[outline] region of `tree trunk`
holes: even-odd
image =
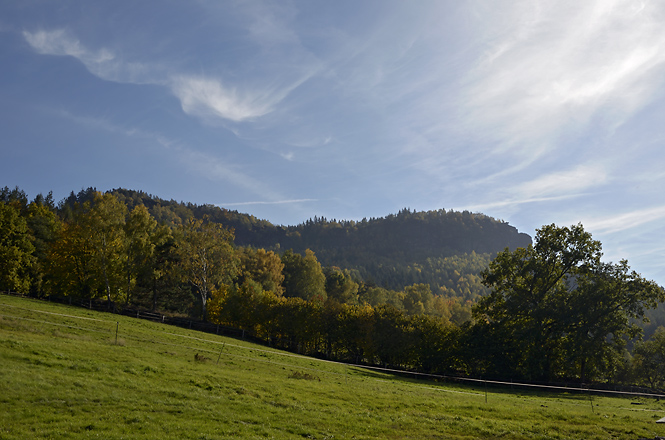
[[[127,292],[125,304],[127,307],[130,303],[131,289],[131,272],[128,263],[127,274]]]
[[[152,288],[153,292],[153,304],[152,309],[153,313],[156,309],[157,297],[157,280],[155,276],[153,274],[153,284]]]
[[[110,285],[106,268],[105,256],[102,257],[103,273],[105,283],[105,287],[108,303],[109,310],[111,307],[111,294]]]
[[[205,282],[204,282],[202,287],[198,290],[200,290],[200,294],[202,301],[202,320],[207,323],[207,296],[208,298],[207,286]]]

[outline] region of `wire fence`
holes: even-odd
[[[133,327],[133,334],[129,334],[126,330],[121,330],[120,334],[123,345],[128,341],[144,344],[157,345],[181,349],[196,353],[195,358],[202,361],[213,361],[218,365],[221,359],[227,360],[232,359],[249,362],[253,365],[260,363],[291,369],[294,373],[309,372],[323,377],[334,376],[339,379],[344,378],[344,383],[349,386],[350,371],[357,369],[362,372],[365,367],[340,362],[311,358],[306,356],[256,347],[231,343],[227,340],[215,340],[169,331],[159,332],[159,339],[142,335]],[[56,318],[90,321],[94,321],[106,327],[106,331],[90,327],[85,327],[23,316],[1,313],[0,318],[12,319],[51,326],[104,334],[112,338],[113,329],[117,329],[118,322],[44,311],[0,303],[0,308],[7,308],[16,313],[27,313],[42,314]],[[483,394],[479,392],[458,390],[450,388],[427,386],[410,381],[404,382],[397,377],[393,376],[393,380],[388,380],[390,376],[385,378],[369,377],[362,374],[363,379],[396,384],[400,383],[410,386],[438,392],[467,395],[482,398]],[[308,365],[297,364],[288,360],[296,360],[305,361]],[[323,369],[323,364],[335,367]],[[212,356],[208,359],[200,353]],[[358,379],[354,376],[351,380]]]
[[[155,312],[139,308],[122,306],[104,299],[80,298],[69,296],[60,296],[52,295],[41,298],[37,298],[32,296],[10,291],[2,291],[1,294],[34,299],[80,307],[100,312],[110,312],[116,314],[147,320],[203,332],[208,333],[213,333],[219,335],[245,339],[256,342],[262,342],[248,333],[245,330],[206,322],[190,318],[169,315]]]
[[[334,380],[341,389],[355,390],[359,388],[377,390],[394,394],[402,392],[417,393],[428,399],[454,399],[469,398],[476,408],[482,408],[483,404],[492,411],[494,407],[519,402],[527,406],[547,408],[555,415],[560,411],[573,411],[576,415],[581,410],[596,413],[603,411],[628,417],[628,413],[635,411],[656,413],[663,412],[662,404],[612,405],[610,409],[593,397],[595,393],[610,393],[605,390],[585,389],[506,382],[458,377],[440,376],[318,359],[244,343],[191,332],[188,328],[170,328],[163,326],[130,325],[127,321],[120,320],[125,328],[120,327],[120,336],[131,344],[148,349],[157,345],[172,347],[175,352],[185,351],[199,361],[211,364],[210,369],[254,367],[257,363],[272,365],[291,371],[291,375],[283,379],[320,377],[327,381]],[[0,304],[0,324],[5,318],[103,335],[106,339],[113,338],[114,330],[117,344],[119,321],[102,319],[90,316],[81,316],[7,304],[3,300]],[[587,393],[576,397],[568,396],[556,397],[545,394],[512,392],[513,387],[521,387],[535,391]],[[432,385],[418,379],[433,379],[475,386],[456,386],[449,384]],[[621,396],[665,397],[661,394],[613,392]],[[366,372],[371,370],[389,375],[377,376]],[[317,376],[301,374],[301,370]],[[200,352],[210,357],[199,357]],[[502,387],[493,391],[491,386]]]
[[[305,356],[289,352],[232,344],[227,341],[218,341],[187,335],[165,331],[164,336],[179,339],[186,339],[203,343],[204,347],[198,347],[151,339],[145,339],[138,336],[121,333],[122,338],[136,341],[175,346],[215,354],[227,348],[250,351],[288,358],[297,358],[306,360],[380,372],[402,377],[422,380],[475,385],[485,387],[494,387],[561,393],[577,393],[631,397],[642,397],[658,399],[665,398],[665,394],[633,386],[628,390],[624,387],[606,388],[592,387],[582,384],[575,386],[518,382],[434,374],[361,364],[348,363]],[[198,321],[187,318],[169,316],[144,310],[128,308],[116,308],[114,313],[125,316],[152,321],[181,328],[260,343],[265,342],[247,334],[244,330]],[[1,313],[0,317],[29,321],[60,327],[65,327],[85,331],[108,334],[112,337],[115,330],[115,342],[118,342],[119,322],[23,308],[6,304],[0,305],[15,310],[19,310],[77,320],[77,319],[103,323],[106,329],[78,326]],[[65,297],[50,297],[48,301],[82,307],[91,310],[105,312],[109,311],[109,304],[104,300],[81,300]],[[26,297],[14,292],[0,292],[14,296]],[[264,359],[252,357],[252,361],[269,362]],[[221,350],[210,349],[209,345],[222,347]],[[227,352],[225,355],[240,357],[244,356]],[[290,364],[277,364],[283,366],[290,366]],[[309,368],[314,371],[320,370]]]

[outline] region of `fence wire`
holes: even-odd
[[[207,339],[165,331],[163,334],[176,337],[194,340],[208,344],[219,345],[269,354],[362,369],[376,371],[394,375],[407,376],[424,380],[437,380],[460,383],[467,383],[486,386],[515,387],[526,389],[556,392],[563,392],[640,397],[645,397],[658,399],[665,398],[665,394],[644,392],[609,390],[587,387],[574,387],[502,381],[487,379],[445,375],[441,375],[367,365],[340,362],[301,355],[292,353],[245,346]],[[117,323],[112,321],[63,314],[19,307],[7,304],[0,304],[0,306],[10,307],[26,311],[70,318],[101,322],[112,325]],[[123,339],[167,345],[217,354],[218,351],[159,341],[152,339],[143,339],[122,333]],[[164,316],[151,313],[145,313],[151,321],[161,322],[154,316],[162,316],[161,323],[182,328],[187,327],[186,323],[189,322],[189,327],[196,332],[196,326],[192,327],[192,320],[181,319],[174,323],[165,322]],[[18,317],[12,317],[16,319],[23,319],[41,323],[100,333],[111,333],[112,329],[106,332],[98,330]],[[141,318],[140,313],[123,313],[123,315],[135,318]],[[245,358],[261,362],[272,362],[244,356]],[[284,367],[290,364],[273,363]],[[233,355],[229,353],[229,356],[244,357],[240,355]],[[310,369],[316,371],[325,372],[321,370]],[[209,330],[205,333],[214,333]],[[208,327],[214,328],[215,324]],[[216,326],[218,330],[221,326]],[[9,315],[0,315],[9,317]]]

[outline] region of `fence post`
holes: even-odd
[[[119,323],[118,321],[116,327],[115,343],[117,346],[118,342],[118,333]]]
[[[225,346],[225,344],[223,344],[218,357],[217,364],[219,363],[221,356]]]

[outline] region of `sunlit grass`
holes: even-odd
[[[642,400],[640,405],[629,399],[570,394],[540,394],[535,392],[444,384],[400,378],[378,372],[300,357],[236,340],[124,317],[14,297],[0,296],[0,321],[0,439],[84,439],[88,438],[127,439],[223,439],[227,438],[274,439],[310,438],[315,439],[469,439],[484,438],[525,439],[635,439],[665,435],[665,427],[654,422],[665,415],[665,402]]]

